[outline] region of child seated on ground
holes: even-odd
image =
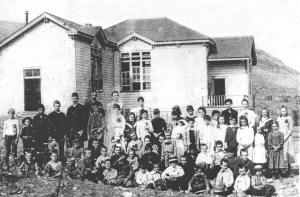
[[[135,132],[132,132],[130,135],[131,140],[129,142],[127,146],[127,153],[128,151],[128,150],[132,148],[135,149],[137,155],[139,155],[140,152],[143,146],[143,142],[139,139],[138,138]]]
[[[91,149],[91,157],[94,163],[95,163],[97,159],[100,155],[101,151],[100,152],[101,147],[100,149],[100,144],[98,139],[93,139],[92,142],[90,149]]]
[[[106,159],[105,162],[105,168],[103,172],[103,183],[105,184],[112,185],[116,185],[118,173],[117,170],[111,167],[111,163],[110,159]]]
[[[207,165],[203,162],[201,162],[198,166],[194,166],[195,173],[189,182],[188,190],[189,192],[198,193],[208,192],[210,190],[209,185],[209,183],[204,172],[205,172],[206,168]]]
[[[51,152],[50,160],[51,159],[45,166],[45,168],[46,176],[55,178],[61,176],[63,168],[61,161],[58,161],[58,152],[56,151],[55,151]]]
[[[150,181],[151,179],[150,183],[152,184],[151,187],[154,188],[161,190],[164,189],[165,185],[161,184],[163,183],[162,180],[161,176],[160,165],[157,163],[153,165],[153,169],[150,173]]]
[[[105,166],[105,161],[110,158],[107,153],[108,149],[107,151],[107,147],[103,146],[100,149],[100,155],[97,159],[95,163],[96,168],[99,169],[104,168]]]
[[[85,149],[84,153],[84,157],[80,160],[78,167],[79,173],[80,171],[80,176],[81,180],[85,180],[86,179],[95,182],[97,182],[96,178],[97,172],[97,171],[93,169],[94,167],[94,163],[91,157],[91,150],[89,149]]]
[[[34,145],[35,139],[34,141],[34,136],[33,138],[34,133],[32,125],[32,119],[29,117],[27,117],[23,119],[22,122],[24,126],[21,131],[20,138],[22,139],[23,145],[23,151],[24,155],[26,150],[27,151],[31,149]]]
[[[215,151],[212,156],[212,169],[211,174],[212,172],[212,177],[215,178],[220,170],[221,168],[220,163],[221,159],[223,159],[225,155],[223,149],[223,145],[222,141],[216,141],[215,146]]]
[[[73,157],[75,160],[75,166],[78,166],[78,164],[83,155],[84,152],[83,147],[80,146],[80,141],[79,139],[75,139],[73,145],[73,146],[70,151],[70,157]]]
[[[129,149],[128,154],[127,160],[129,164],[130,168],[130,170],[132,170],[134,172],[138,170],[139,165],[138,156],[136,154],[134,149]]]
[[[274,186],[268,185],[266,184],[266,180],[265,176],[262,175],[263,167],[262,165],[256,165],[254,168],[255,173],[256,174],[251,177],[251,194],[257,196],[264,196],[268,197],[272,196],[272,195],[275,191]]]
[[[149,184],[153,183],[151,181],[151,177],[149,172],[147,171],[146,166],[142,165],[140,165],[139,170],[140,171],[137,171],[135,175],[135,179],[136,183],[140,188],[142,190],[146,189],[149,185]]]
[[[217,189],[216,186],[221,185],[223,185],[224,186],[223,191],[216,192],[215,194],[222,195],[228,195],[232,193],[234,180],[233,173],[228,166],[228,160],[223,158],[220,162],[221,166],[221,168],[218,174],[217,175],[215,185],[215,189]]]
[[[248,176],[246,172],[247,172],[245,165],[240,164],[238,167],[239,171],[239,175],[236,179],[234,185],[234,189],[233,193],[235,193],[238,197],[248,195],[250,192],[251,181],[249,176]]]
[[[35,160],[33,160],[32,155],[32,153],[28,151],[26,151],[25,154],[25,159],[24,159],[19,167],[19,173],[21,176],[30,177],[34,176],[34,175],[38,176],[39,174],[39,168]]]
[[[211,172],[212,164],[212,155],[208,152],[208,148],[206,144],[201,144],[201,152],[198,154],[195,164],[198,165],[203,162],[207,164],[207,169],[206,173],[208,177],[206,178],[210,179],[213,179],[213,176]]]
[[[70,179],[75,179],[80,177],[80,176],[75,165],[75,159],[71,157],[68,157],[66,161],[66,165],[64,171],[66,175],[67,178]]]
[[[248,157],[248,153],[247,149],[241,149],[240,151],[240,155],[241,156],[237,157],[234,170],[233,173],[234,171],[234,177],[237,177],[239,173],[239,169],[238,166],[240,165],[244,165],[247,170],[246,173],[249,176],[251,176],[252,169],[253,167],[253,163]]]

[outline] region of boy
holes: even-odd
[[[180,186],[181,190],[185,191],[188,190],[188,186],[189,182],[193,176],[195,171],[194,172],[194,167],[193,163],[190,163],[187,159],[187,154],[185,154],[181,156],[181,167],[182,167],[184,171],[184,175],[181,180]]]
[[[240,165],[244,165],[246,169],[249,169],[246,172],[247,175],[250,176],[252,171],[253,166],[253,162],[248,158],[248,154],[247,149],[241,149],[240,151],[240,155],[236,160],[236,162],[234,170],[234,176],[236,177],[238,175],[239,171],[238,166]]]
[[[200,167],[194,166],[196,172],[190,180],[188,184],[188,191],[195,193],[199,193],[208,192],[210,188],[209,187],[209,183],[204,172],[205,172],[206,168],[206,164],[204,163],[200,163],[199,166]]]
[[[203,162],[207,164],[206,165],[209,167],[207,168],[212,168],[212,156],[208,151],[207,145],[205,144],[201,144],[201,151],[198,155],[196,159],[196,160],[195,164],[198,165]]]
[[[176,144],[175,139],[174,141],[171,137],[171,133],[170,132],[166,132],[165,135],[165,139],[162,145],[162,149],[161,160],[164,160],[165,162],[165,167],[168,167],[170,165],[169,161],[169,157],[172,155],[177,155],[177,151]]]
[[[184,174],[184,171],[181,166],[177,165],[177,159],[176,155],[171,155],[169,159],[170,165],[170,166],[165,169],[162,174],[162,179],[165,179],[167,188],[174,189],[172,190],[178,191],[180,186],[181,179]]]
[[[238,166],[239,174],[239,175],[236,179],[234,185],[234,189],[233,193],[237,194],[237,196],[244,196],[248,194],[250,189],[251,184],[250,177],[247,175],[246,170],[247,172],[245,165],[242,165],[242,164]]]
[[[159,155],[153,152],[152,151],[152,144],[150,143],[151,144],[146,144],[145,149],[145,153],[140,159],[140,163],[144,165],[147,169],[149,171],[151,171],[153,169],[153,165],[156,163],[159,163],[160,159]]]
[[[90,148],[91,152],[91,157],[93,162],[95,163],[97,159],[100,155],[101,152],[100,151],[101,148],[100,147],[98,139],[93,139],[92,142],[92,144]]]
[[[96,176],[96,170],[93,170],[94,166],[94,163],[92,157],[92,153],[91,149],[85,149],[84,154],[84,159],[83,157],[79,163],[78,168],[80,172],[80,176],[81,180],[83,180],[87,179],[96,183],[97,183]]]
[[[69,179],[75,179],[80,177],[80,176],[77,169],[75,165],[75,159],[72,157],[68,157],[66,161],[66,163],[65,170],[64,170],[66,174],[66,177]]]
[[[167,126],[166,121],[162,118],[160,116],[160,110],[157,108],[156,107],[153,111],[154,118],[151,121],[153,128],[153,137],[152,141],[153,139],[157,144],[159,136],[164,136],[164,133],[167,128]]]
[[[70,152],[70,156],[74,158],[75,160],[75,165],[77,166],[79,162],[82,157],[84,152],[83,147],[80,147],[80,141],[79,139],[75,139],[73,145],[73,146]]]
[[[105,162],[105,168],[103,172],[103,183],[105,184],[112,185],[116,185],[118,173],[117,170],[111,167],[111,163],[110,159],[106,159]]]
[[[217,175],[221,168],[221,164],[220,162],[225,156],[223,149],[223,145],[222,141],[216,141],[215,150],[215,151],[212,156],[213,160],[212,158],[212,162],[213,170],[212,168],[213,177],[215,177]]]
[[[99,143],[103,145],[104,131],[106,127],[106,123],[105,120],[104,113],[100,113],[100,110],[98,105],[95,101],[92,105],[92,113],[90,113],[87,126],[87,131],[89,139],[89,145],[90,147],[94,139],[100,140],[99,141]]]
[[[15,110],[12,108],[11,107],[8,111],[8,119],[4,121],[3,130],[3,135],[5,143],[5,151],[6,149],[5,161],[7,168],[8,172],[10,170],[9,161],[9,156],[11,152],[12,152],[14,159],[16,165],[17,163],[17,146],[20,132],[19,129],[19,122],[16,118],[15,120]]]
[[[219,185],[221,184],[225,185],[225,187],[224,192],[223,192],[219,195],[224,195],[226,196],[232,193],[234,180],[233,173],[228,166],[228,160],[226,159],[221,159],[220,164],[221,164],[221,168],[217,175],[215,185]]]
[[[32,125],[32,119],[29,117],[25,117],[22,121],[22,123],[24,126],[21,131],[20,138],[22,139],[23,145],[23,152],[25,155],[25,152],[30,150],[33,145],[35,141],[33,137],[34,137],[34,131]]]
[[[235,155],[236,155],[237,147],[238,149],[238,144],[236,138],[237,130],[238,128],[237,123],[237,119],[235,117],[231,117],[229,118],[230,124],[226,130],[225,139],[225,147],[231,149],[233,149],[235,151]]]
[[[96,168],[99,169],[104,168],[105,166],[105,161],[110,158],[107,153],[108,149],[107,151],[107,147],[103,146],[99,149],[101,149],[100,153],[101,152],[99,157],[97,159],[95,163]]]
[[[232,148],[227,148],[226,151],[226,158],[228,162],[228,167],[232,170],[230,171],[234,171],[236,161],[236,157],[235,154],[236,156],[236,151]]]
[[[132,148],[135,149],[136,153],[137,154],[139,155],[141,148],[142,150],[143,143],[139,138],[138,140],[136,133],[134,132],[133,131],[130,135],[131,140],[128,144],[126,153],[127,151],[128,153],[128,150]]]
[[[63,168],[62,164],[59,160],[58,162],[58,153],[57,151],[53,151],[51,154],[50,159],[51,159],[45,166],[45,168],[46,176],[56,178],[60,176],[61,176],[61,175]]]
[[[225,101],[224,101],[227,108],[226,110],[222,111],[222,114],[220,115],[224,116],[225,120],[225,124],[229,125],[230,123],[230,117],[235,118],[237,121],[238,116],[238,112],[236,110],[232,109],[232,105],[233,103],[232,99],[228,98],[229,99],[225,99]]]
[[[199,147],[200,141],[199,130],[195,128],[194,124],[195,122],[195,120],[193,119],[189,119],[188,126],[186,130],[186,131],[183,136],[184,136],[185,144],[187,150],[188,148],[191,144],[192,144],[198,147]]]
[[[156,165],[155,163],[153,169],[150,173],[150,183],[152,184],[153,188],[155,188],[161,190],[162,190],[165,185],[162,185],[163,182],[161,176],[160,166],[157,162]]]
[[[32,157],[32,153],[28,151],[26,151],[25,154],[25,159],[21,164],[19,167],[19,174],[22,176],[28,177],[32,177],[34,175],[38,176],[39,174],[39,168],[36,162],[37,161],[34,161]]]
[[[56,100],[55,100],[53,104],[54,109],[55,110],[48,115],[49,123],[49,135],[53,137],[57,142],[59,146],[58,148],[59,150],[59,155],[61,162],[64,158],[64,140],[66,132],[65,128],[65,124],[66,118],[64,113],[60,111],[60,107],[61,107],[60,101]]]

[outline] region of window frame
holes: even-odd
[[[151,78],[152,73],[151,64],[151,51],[141,50],[143,51],[124,51],[120,52],[120,78],[121,92],[133,92],[150,91],[152,87],[151,88],[152,83]],[[126,74],[124,73],[129,73],[129,85],[124,85],[124,81],[123,74]],[[123,70],[123,63],[125,63],[128,62],[129,64],[129,70]],[[139,82],[139,89],[134,89],[133,83],[136,83]],[[133,72],[133,67],[137,67],[139,70],[138,74]],[[150,88],[144,88],[144,83],[149,83]],[[139,62],[139,66],[133,66],[134,62]],[[148,60],[149,61],[148,66],[144,66],[143,62],[147,65]],[[149,80],[144,80],[145,76],[149,78]],[[134,57],[133,54],[137,54],[138,52],[138,56]],[[135,81],[133,77],[134,75],[138,77],[135,78]],[[143,56],[143,54],[148,54],[147,56]],[[129,89],[124,89],[124,87],[126,87]],[[122,56],[126,54],[128,55],[124,56]],[[145,73],[144,75],[144,71],[145,69]],[[135,58],[137,59],[132,59]],[[146,70],[148,69],[149,71]]]
[[[102,49],[95,45],[90,47],[91,59],[91,87],[92,91],[103,92],[104,85],[103,82],[103,66]],[[99,85],[100,87],[100,88],[98,87]]]

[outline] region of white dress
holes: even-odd
[[[295,161],[295,153],[293,139],[292,134],[289,136],[288,136],[293,129],[293,123],[292,118],[288,116],[289,117],[278,117],[277,120],[279,124],[279,131],[283,133],[285,141],[284,146],[284,150],[283,148],[284,154],[284,159],[288,164],[296,162]]]
[[[244,148],[242,145],[243,144],[248,146],[247,151],[248,149],[248,157],[252,162],[253,158],[253,146],[252,144],[254,140],[254,132],[253,128],[247,127],[240,127],[237,131],[236,139],[239,145],[238,146],[238,150],[237,155],[240,156],[240,150]]]
[[[255,124],[256,117],[257,117],[256,113],[252,110],[248,109],[242,109],[239,113],[239,118],[242,116],[246,116],[248,120],[249,126],[250,127],[254,128]]]
[[[254,140],[255,146],[253,152],[253,162],[256,163],[265,163],[266,161],[266,153],[265,144],[265,140],[263,135],[259,133],[256,133]]]

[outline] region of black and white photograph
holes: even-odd
[[[68,0],[0,0],[0,196],[33,197],[80,197],[84,196],[105,197],[139,197],[143,196],[180,197],[202,196],[207,197],[299,197],[300,70],[300,1],[296,0]]]

